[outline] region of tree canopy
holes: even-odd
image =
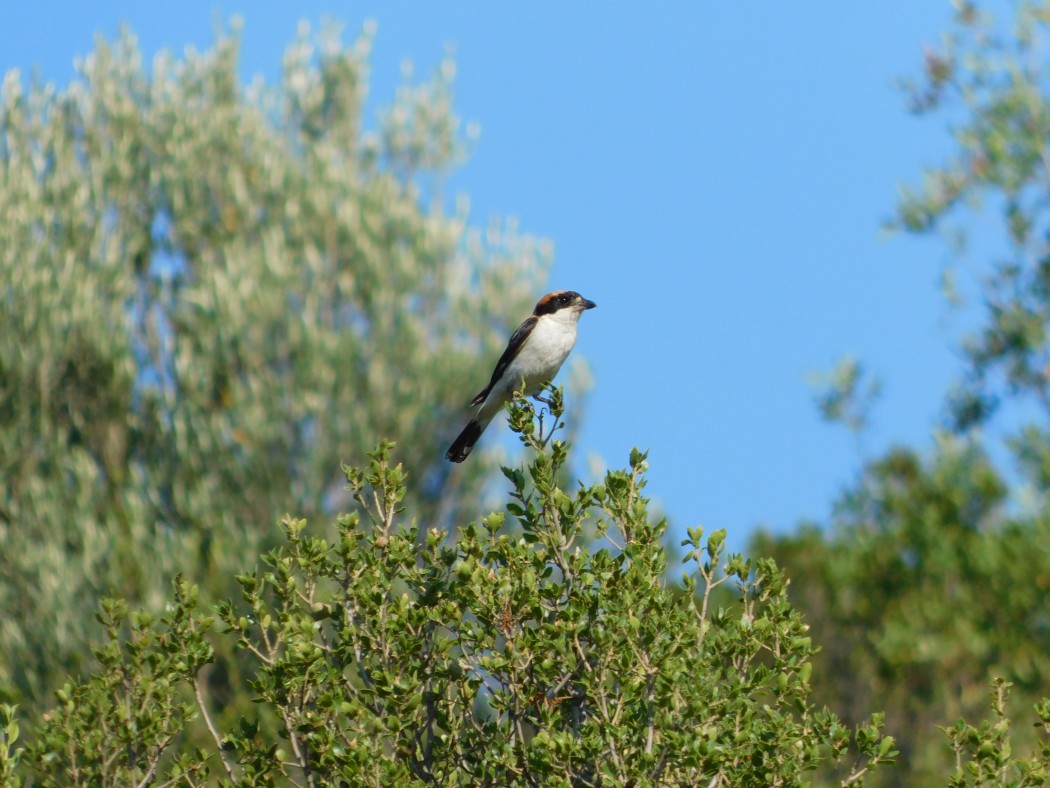
[[[1010,712],[1025,719],[1050,686],[1050,624],[1046,602],[1050,588],[1050,445],[1048,383],[1050,379],[1050,202],[1050,72],[1045,54],[1050,35],[1050,4],[1026,0],[994,16],[983,3],[956,3],[955,23],[940,47],[927,50],[921,75],[907,84],[910,108],[919,115],[941,118],[948,124],[955,147],[944,163],[928,170],[919,185],[904,190],[892,225],[910,233],[942,233],[949,242],[944,278],[953,308],[961,302],[975,317],[976,328],[960,339],[965,368],[959,384],[946,395],[946,417],[930,448],[896,446],[865,463],[856,482],[843,492],[828,520],[785,536],[758,535],[750,549],[777,559],[793,580],[793,594],[824,650],[815,660],[814,695],[850,720],[874,707],[885,711],[887,728],[900,743],[902,771],[918,783],[937,782],[953,762],[953,754],[935,730],[949,718],[982,716],[990,682],[998,676],[1013,684]],[[857,406],[856,378],[843,378],[821,404]],[[1019,727],[1016,743],[1033,744],[1035,730]],[[968,246],[966,239],[977,224],[983,227],[981,243]],[[853,410],[824,409],[828,416],[848,419]],[[997,696],[1002,714],[1007,711],[1005,696]],[[1005,448],[995,438],[1006,433]]]
[[[158,611],[177,572],[217,595],[249,556],[275,542],[283,511],[310,518],[333,514],[345,501],[337,469],[388,436],[404,436],[401,462],[417,483],[408,494],[417,516],[445,527],[477,509],[494,462],[489,451],[454,473],[440,457],[466,405],[463,380],[484,380],[508,330],[530,308],[550,262],[548,245],[504,225],[474,228],[465,197],[449,208],[439,178],[464,158],[466,142],[452,106],[453,64],[444,61],[430,80],[403,85],[393,105],[366,115],[369,32],[346,46],[332,27],[315,34],[305,25],[285,53],[280,85],[239,85],[237,32],[222,36],[210,50],[177,57],[162,52],[147,66],[131,32],[97,44],[66,88],[25,82],[16,71],[5,75],[0,100],[0,479],[5,492],[0,502],[0,654],[0,696],[33,704],[46,698],[47,677],[81,666],[99,597],[111,594]]]

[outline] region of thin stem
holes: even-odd
[[[308,785],[314,786],[314,777],[304,750],[300,745],[299,738],[296,734],[294,728],[294,724],[289,713],[286,711],[281,714],[288,732],[289,740],[291,744],[299,766],[302,769]]]
[[[231,782],[236,783],[236,777],[232,766],[227,760],[224,754],[221,739],[210,717],[203,698],[199,676],[194,676],[192,683],[196,702],[208,730],[216,746],[217,752],[225,770]]]

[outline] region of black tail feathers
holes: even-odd
[[[455,440],[445,454],[445,458],[456,463],[462,462],[470,453],[473,447],[480,437],[483,431],[483,425],[476,420],[471,420]]]

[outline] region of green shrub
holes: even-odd
[[[389,442],[375,448],[365,469],[344,468],[356,508],[327,530],[287,517],[284,544],[263,556],[260,567],[239,577],[243,598],[204,612],[195,587],[179,579],[168,610],[159,621],[108,601],[99,617],[107,632],[96,672],[57,691],[57,704],[27,741],[22,759],[8,758],[8,771],[51,785],[200,784],[218,779],[244,784],[357,785],[796,785],[821,763],[842,763],[848,781],[859,785],[871,767],[894,757],[894,741],[882,735],[878,715],[851,733],[829,712],[810,702],[811,641],[806,626],[787,600],[785,578],[772,561],[724,555],[724,532],[688,529],[682,586],[670,583],[662,540],[666,523],[652,521],[644,491],[645,454],[633,450],[628,468],[610,472],[598,484],[559,485],[569,447],[554,437],[561,417],[561,392],[554,390],[548,411],[519,401],[510,416],[530,455],[524,467],[503,469],[512,486],[506,514],[494,513],[461,527],[457,535],[406,519],[407,478]],[[208,687],[218,640],[231,640],[253,656],[247,681],[256,699],[256,714],[221,727],[220,701]],[[726,586],[735,589],[735,602],[726,606],[715,599]]]
[[[991,701],[995,721],[985,721],[974,727],[959,719],[952,727],[943,729],[949,738],[956,763],[955,772],[947,783],[953,787],[972,786],[1009,785],[1018,788],[1047,785],[1050,779],[1050,700],[1043,700],[1034,707],[1039,721],[1035,727],[1039,730],[1041,740],[1037,754],[1026,756],[1015,756],[1011,745],[1010,722],[1006,714],[1006,702],[1011,684],[998,677],[992,684]]]

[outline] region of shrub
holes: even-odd
[[[561,485],[569,447],[555,437],[562,413],[561,392],[554,389],[544,410],[516,401],[510,419],[530,455],[526,465],[503,469],[512,486],[506,514],[494,513],[462,527],[456,535],[405,519],[406,476],[389,442],[372,451],[367,469],[344,468],[356,508],[326,532],[295,518],[284,519],[285,543],[262,557],[261,568],[238,577],[243,596],[204,613],[195,587],[179,579],[168,612],[158,621],[108,600],[100,616],[107,633],[95,673],[58,690],[58,703],[28,743],[19,768],[49,785],[198,784],[219,778],[246,784],[681,785],[793,785],[824,762],[846,764],[847,781],[859,784],[872,766],[892,758],[895,747],[876,716],[853,732],[809,701],[812,645],[805,623],[787,601],[785,578],[772,561],[724,555],[724,532],[689,528],[681,587],[668,581],[663,521],[653,522],[644,495],[646,454],[633,450],[628,468],[609,472],[598,484]],[[213,638],[231,638],[252,656],[248,681],[257,701],[257,714],[224,728],[206,676],[215,669]],[[730,605],[717,600],[728,587],[736,589]]]

